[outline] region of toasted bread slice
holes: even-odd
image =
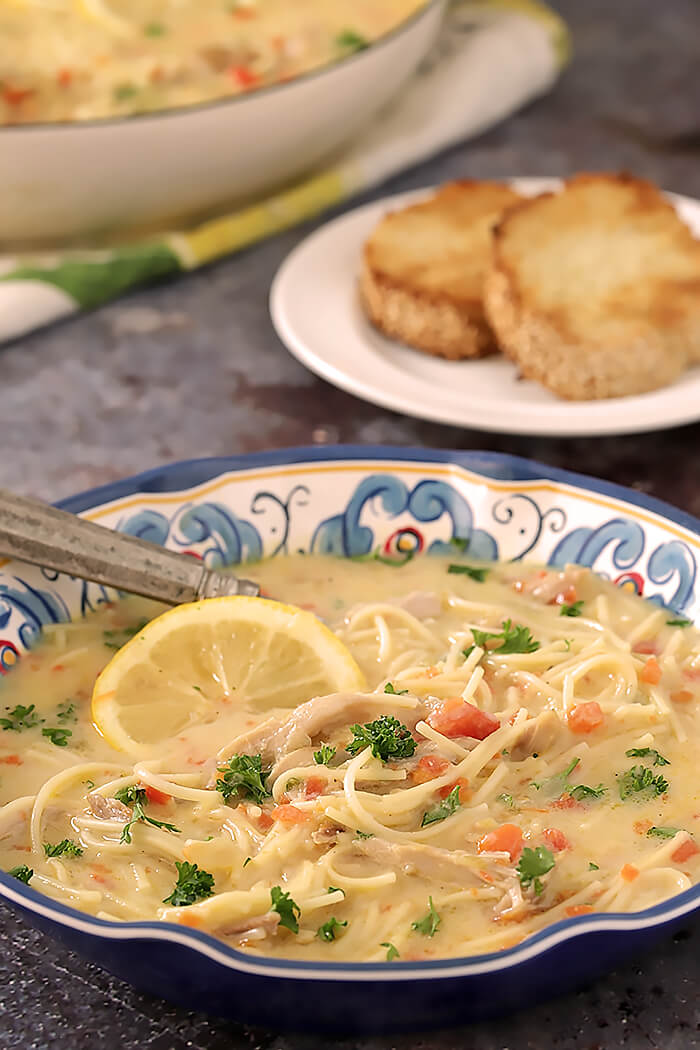
[[[506,207],[522,199],[504,184],[473,181],[461,181],[445,185],[430,199],[385,216],[365,244],[360,282],[361,298],[370,320],[386,334],[422,351],[451,359],[479,357],[498,350],[485,319],[482,302],[483,281],[491,262],[492,227]]]
[[[486,315],[504,352],[516,362],[525,377],[538,380],[556,394],[567,399],[596,399],[638,394],[671,383],[692,361],[700,361],[700,245],[655,185],[627,175],[583,174],[569,180],[560,194],[547,194],[521,203],[508,210],[494,231],[494,262],[484,290]]]

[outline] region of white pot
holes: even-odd
[[[347,142],[402,86],[429,49],[439,29],[446,0],[436,0],[367,49],[285,84],[224,100],[159,113],[92,122],[15,126],[0,129],[0,244],[28,244],[111,234],[146,226],[156,228],[210,214],[230,204],[235,205],[302,175]]]

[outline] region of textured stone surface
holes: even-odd
[[[517,453],[635,486],[700,515],[699,425],[648,435],[579,440],[503,437],[420,422],[365,404],[310,375],[285,352],[273,333],[267,311],[268,284],[285,254],[311,229],[311,223],[173,284],[151,289],[1,350],[3,450],[0,484],[52,499],[174,459],[248,451],[299,443],[342,441],[494,449]],[[696,77],[700,14],[696,0],[558,1],[574,31],[575,60],[554,91],[490,133],[396,179],[374,195],[413,188],[451,177],[566,173],[582,169],[625,168],[653,178],[668,189],[700,196],[700,78]],[[323,1050],[329,1041],[259,1032],[181,1012],[137,993],[32,931],[3,909],[0,914],[5,946],[0,961],[0,1048],[183,1050],[188,1047],[210,1050]],[[700,1045],[697,999],[699,926],[623,970],[559,1001],[497,1022],[429,1036],[337,1041],[340,1050],[546,1050],[649,1050],[687,1050]]]

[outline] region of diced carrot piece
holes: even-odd
[[[633,823],[633,829],[636,833],[641,835],[645,835],[648,830],[652,827],[651,821],[647,820],[638,820]]]
[[[323,793],[326,783],[324,779],[314,776],[310,776],[305,782],[304,790],[305,798],[309,799],[318,797]]]
[[[589,701],[575,705],[570,711],[567,719],[568,725],[571,731],[578,734],[586,734],[591,732],[603,724],[604,720],[604,716],[600,705],[595,701]]]
[[[554,605],[571,604],[575,603],[577,600],[577,592],[575,586],[571,585],[564,590],[558,593],[549,603]]]
[[[263,831],[269,830],[272,826],[274,822],[272,817],[268,811],[263,810],[257,820],[258,827]]]
[[[17,754],[11,754],[0,758],[0,763],[8,765],[19,766],[23,765],[23,759]]]
[[[6,85],[2,90],[2,96],[7,104],[12,105],[21,105],[23,102],[34,94],[34,90],[30,88],[16,88]]]
[[[450,764],[448,760],[436,755],[429,755],[421,758],[417,765],[411,772],[411,780],[415,785],[425,783],[443,774],[448,768]]]
[[[655,656],[650,656],[640,673],[640,679],[644,682],[650,684],[658,684],[662,676],[662,670]]]
[[[183,911],[178,916],[176,921],[180,924],[195,929],[199,929],[201,924],[199,916],[188,911]]]
[[[153,804],[164,805],[171,801],[172,796],[151,786],[147,785],[145,788],[146,796],[149,803]]]
[[[671,855],[671,859],[677,863],[681,863],[691,858],[700,852],[700,848],[692,839],[688,839],[676,848]]]
[[[570,844],[565,834],[560,830],[556,828],[546,828],[543,832],[543,836],[549,848],[554,852],[560,852],[570,848]]]
[[[675,703],[688,703],[694,699],[693,693],[688,690],[682,689],[670,694],[670,700]]]
[[[498,719],[470,703],[463,701],[461,697],[452,697],[447,699],[433,708],[426,720],[430,726],[447,737],[466,736],[482,740],[501,727]]]
[[[584,808],[582,803],[573,798],[570,794],[564,794],[558,799],[554,800],[551,804],[551,808],[563,810],[576,809]]]
[[[231,10],[231,14],[236,18],[242,20],[248,20],[256,18],[256,13],[252,8],[238,5]]]
[[[438,794],[440,798],[444,799],[453,791],[455,787],[459,787],[459,800],[461,804],[465,803],[471,796],[471,792],[469,788],[469,781],[465,778],[461,777],[452,783],[444,786],[439,789]]]
[[[645,655],[658,655],[659,651],[658,644],[652,640],[644,640],[635,644],[631,650],[635,653]]]
[[[639,875],[639,869],[633,865],[628,863],[621,868],[620,875],[624,881],[631,882],[635,880]]]
[[[51,668],[52,672],[61,672],[65,670],[65,665],[60,663],[57,663]]]
[[[522,851],[523,845],[523,836],[522,831],[516,824],[504,824],[485,835],[479,840],[477,847],[478,852],[508,852],[511,861],[515,861]]]
[[[282,822],[291,825],[304,823],[309,819],[309,815],[291,804],[280,805],[274,808],[271,815],[273,820]]]
[[[57,75],[57,81],[59,85],[63,87],[67,87],[71,84],[73,77],[71,70],[67,69],[60,69]]]
[[[589,905],[583,905],[568,906],[565,910],[566,915],[569,917],[576,917],[578,916],[592,913],[594,909]]]
[[[246,66],[233,66],[228,68],[228,73],[230,77],[235,83],[244,88],[252,87],[259,82],[259,76]]]

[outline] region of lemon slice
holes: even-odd
[[[141,757],[158,754],[159,746],[192,726],[213,722],[234,703],[253,713],[280,707],[291,708],[311,697],[344,690],[366,690],[363,674],[342,642],[311,613],[267,599],[240,596],[218,598],[180,605],[154,619],[116,653],[95,682],[92,700],[92,718],[99,731],[114,748]]]

